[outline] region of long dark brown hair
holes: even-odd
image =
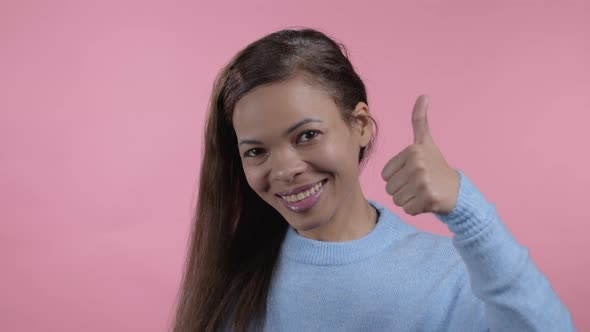
[[[198,197],[173,328],[174,332],[215,331],[225,325],[233,331],[260,330],[263,326],[268,293],[279,251],[289,225],[276,210],[261,199],[248,185],[243,170],[232,120],[235,104],[246,94],[257,86],[283,81],[298,75],[304,75],[318,87],[326,90],[333,99],[346,123],[350,124],[351,114],[358,102],[368,103],[365,85],[352,66],[345,46],[317,30],[305,28],[281,30],[270,34],[252,43],[236,54],[217,76],[213,87],[204,137],[204,154],[201,168]],[[374,134],[370,143],[360,150],[359,162],[362,167],[375,142]]]

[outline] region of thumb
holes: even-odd
[[[414,106],[412,114],[412,122],[414,138],[414,143],[421,143],[430,138],[430,131],[428,123],[427,114],[429,99],[427,95],[422,95],[417,98]]]

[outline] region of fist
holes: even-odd
[[[449,166],[432,138],[427,120],[428,98],[425,94],[417,98],[412,113],[412,122],[414,138],[414,143],[409,146],[389,160],[382,170],[382,177],[386,182],[386,190],[396,205],[402,207],[405,212],[413,216],[423,213],[431,212],[443,215],[450,213],[456,204],[459,188],[460,177],[459,173]]]

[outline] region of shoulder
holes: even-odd
[[[416,231],[416,232],[405,238],[404,245],[408,254],[413,254],[418,259],[426,261],[436,262],[443,265],[455,265],[462,262],[462,259],[452,242],[452,238],[445,236],[422,231]]]
[[[416,259],[427,261],[432,261],[454,265],[463,260],[454,246],[450,237],[431,233],[423,231],[417,230],[415,232],[410,234],[400,241],[400,246],[407,255]]]
[[[380,220],[393,223],[401,237],[391,245],[387,250],[386,256],[391,257],[395,257],[411,264],[416,267],[423,267],[430,270],[434,269],[436,270],[461,269],[463,262],[462,258],[459,254],[454,245],[451,237],[432,233],[420,230],[407,223],[385,206],[371,200],[370,202],[378,209],[382,216]]]
[[[417,231],[409,235],[399,242],[399,246],[388,248],[389,254],[396,256],[396,264],[389,266],[393,269],[403,268],[410,278],[414,278],[415,280],[407,280],[408,284],[427,289],[434,294],[438,294],[442,298],[449,298],[453,297],[462,289],[468,286],[468,274],[466,266],[461,256],[452,243],[452,238],[423,231]]]

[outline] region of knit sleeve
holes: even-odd
[[[492,331],[574,331],[570,313],[554,291],[546,278],[538,269],[529,256],[528,249],[516,242],[497,214],[495,205],[487,201],[471,181],[460,170],[456,170],[460,176],[460,187],[456,205],[448,215],[435,214],[436,218],[445,223],[453,234],[453,244],[464,261],[469,277],[469,292],[463,292],[458,295],[457,308],[451,315],[474,317],[485,322],[472,322],[473,325],[485,326]],[[465,317],[457,318],[451,317],[450,321],[461,321],[465,323]],[[474,305],[477,301],[484,305]],[[472,312],[478,310],[483,312]]]

